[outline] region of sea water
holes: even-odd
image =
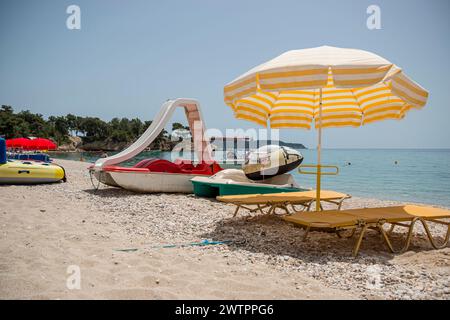
[[[323,176],[322,188],[348,193],[357,196],[393,200],[426,203],[450,207],[450,150],[429,150],[420,149],[416,150],[404,149],[328,149],[322,151],[322,164],[337,165],[339,168],[339,174],[335,176]],[[316,177],[309,175],[295,174],[296,180],[302,185],[314,187]],[[304,163],[315,163],[317,156],[316,150],[303,150],[302,152],[305,158]]]
[[[339,174],[335,176],[322,176],[322,188],[348,193],[354,196],[366,197],[407,202],[417,202],[450,207],[450,149],[324,149],[322,153],[322,164],[327,165],[335,165],[339,167]],[[100,153],[55,153],[53,157],[79,160],[83,156],[83,160],[93,162],[99,157]],[[124,164],[130,166],[145,158],[162,158],[171,160],[172,156],[170,152],[151,151],[142,153],[132,160]],[[300,174],[295,170],[291,172],[302,187],[315,188],[315,175]],[[316,164],[317,150],[309,149],[300,150],[304,157],[303,164]],[[229,163],[226,167],[234,166]]]

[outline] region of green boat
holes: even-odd
[[[283,174],[264,180],[254,181],[247,178],[243,170],[233,169],[225,169],[210,177],[205,177],[199,176],[191,179],[194,189],[194,195],[202,197],[214,197],[226,195],[247,194],[260,194],[302,191],[308,190],[298,186],[293,178],[291,174]]]

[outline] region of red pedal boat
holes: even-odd
[[[202,162],[195,165],[191,162],[187,160],[179,160],[172,162],[162,159],[146,159],[141,161],[133,167],[107,166],[103,168],[104,174],[108,176],[115,184],[125,189],[137,192],[150,193],[167,192],[190,193],[194,190],[190,179],[199,176],[210,176],[223,169],[217,163],[207,164],[206,162]]]
[[[197,176],[210,176],[223,169],[216,162],[212,160],[209,142],[205,140],[203,134],[205,129],[203,123],[199,104],[197,100],[181,98],[181,99],[170,100],[163,104],[162,108],[149,127],[138,140],[125,150],[113,156],[97,160],[95,164],[89,168],[92,175],[96,177],[99,182],[112,186],[121,187],[128,190],[147,193],[170,192],[193,193],[193,185],[189,180]],[[144,159],[132,167],[122,167],[116,165],[134,157],[141,152],[156,139],[165,126],[177,107],[184,108],[188,121],[191,133],[194,140],[194,147],[197,154],[198,163],[193,163],[188,160],[177,160],[173,162],[162,159]]]

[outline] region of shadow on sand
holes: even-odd
[[[380,234],[372,229],[366,232],[358,255],[355,259],[351,254],[359,233],[350,238],[338,238],[334,232],[310,232],[307,240],[303,242],[304,230],[284,221],[279,217],[271,215],[260,215],[254,217],[250,220],[245,216],[215,220],[212,227],[207,229],[212,230],[199,235],[203,239],[210,239],[214,241],[231,241],[226,245],[230,251],[245,251],[249,253],[262,254],[271,259],[280,259],[293,258],[306,263],[315,263],[324,264],[335,261],[352,262],[366,264],[389,264],[395,255],[389,252]],[[164,194],[150,194],[138,193],[119,188],[109,187],[97,189],[84,189],[85,193],[104,198],[118,198],[160,196]],[[415,234],[412,245],[408,251],[427,251],[432,249],[426,238],[423,234]],[[390,235],[390,239],[395,247],[399,248],[405,237],[405,233],[395,232]],[[216,199],[199,198],[192,195],[184,195],[188,198],[217,203]],[[231,207],[224,206],[225,211]]]
[[[112,187],[102,187],[98,189],[91,188],[93,189],[85,189],[81,191],[96,196],[104,198],[112,198],[143,197],[149,197],[153,196],[156,197],[166,195],[172,195],[185,196],[186,198],[199,199],[205,202],[212,202],[217,203],[218,201],[213,198],[208,198],[198,197],[192,194],[176,193],[166,193],[168,192],[160,193],[141,193],[128,190],[120,188]]]
[[[119,188],[111,187],[102,187],[98,189],[86,189],[82,191],[92,195],[104,198],[124,198],[134,196],[148,196],[148,194],[140,193],[138,193],[123,189]]]

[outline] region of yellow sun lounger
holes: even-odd
[[[277,208],[283,209],[287,214],[291,213],[288,208],[289,204],[295,211],[299,211],[293,206],[298,205],[302,205],[304,210],[309,210],[313,202],[314,204],[316,197],[316,190],[309,190],[311,191],[289,192],[282,193],[260,194],[232,195],[226,196],[218,196],[217,200],[228,203],[234,204],[237,206],[233,216],[234,218],[240,209],[241,208],[248,210],[251,213],[259,211],[263,214],[267,213],[269,214],[274,213]],[[351,197],[350,195],[333,191],[321,190],[320,198],[322,202],[331,203],[337,205],[339,211],[343,202],[343,201]],[[267,208],[270,208],[266,213],[262,210]]]
[[[351,230],[350,237],[359,229],[360,233],[353,250],[353,255],[356,256],[359,250],[362,240],[367,229],[374,229],[379,231],[388,247],[391,252],[405,252],[409,247],[415,222],[420,221],[423,225],[429,240],[434,249],[444,248],[448,243],[450,236],[450,223],[442,220],[450,217],[450,210],[446,210],[432,207],[411,205],[400,206],[358,209],[342,210],[343,211],[334,210],[330,210],[318,212],[298,212],[289,216],[283,217],[284,220],[306,228],[304,239],[305,241],[311,229],[326,230],[334,230],[340,238],[344,230]],[[407,227],[408,231],[405,243],[400,251],[395,251],[388,236],[396,226]],[[429,229],[427,222],[433,222],[447,226],[446,234],[442,243],[438,245],[433,238]],[[390,230],[386,232],[383,226],[386,223],[391,225]]]
[[[403,252],[409,248],[411,242],[412,234],[415,224],[419,221],[423,226],[426,234],[433,248],[438,249],[446,247],[449,241],[450,235],[450,222],[443,220],[446,219],[450,219],[450,210],[447,210],[428,206],[410,205],[405,205],[403,206],[398,206],[383,208],[373,208],[373,211],[368,211],[357,213],[361,216],[369,217],[372,215],[381,215],[385,219],[387,223],[391,224],[391,228],[389,229],[388,234],[392,233],[392,232],[396,226],[407,228],[407,235],[404,246],[398,251]],[[447,230],[443,241],[439,245],[432,235],[428,225],[429,222],[440,224],[446,226]],[[410,219],[403,218],[404,215],[409,215]]]

